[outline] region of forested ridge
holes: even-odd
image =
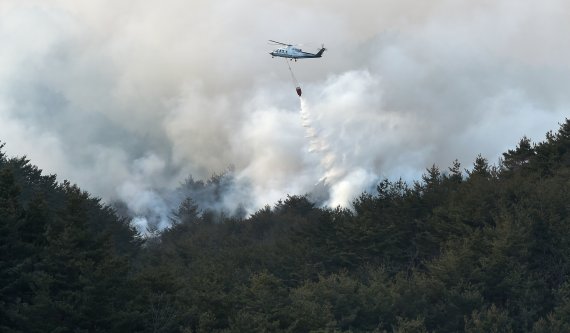
[[[570,120],[565,121],[557,132],[548,132],[544,141],[536,144],[523,137],[515,148],[504,153],[499,165],[492,165],[481,155],[466,170],[457,162],[447,168],[430,167],[418,182],[381,181],[375,193],[364,193],[354,201],[352,209],[318,207],[305,196],[289,196],[272,207],[267,206],[247,218],[225,217],[200,208],[190,196],[172,214],[173,226],[155,237],[143,238],[116,211],[69,182],[58,183],[54,175],[45,175],[25,158],[12,158],[0,153],[0,332],[467,332],[570,332]]]

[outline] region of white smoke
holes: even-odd
[[[300,97],[302,126],[305,127],[306,137],[309,141],[309,145],[308,152],[318,154],[320,161],[320,165],[322,176],[318,181],[329,188],[329,195],[324,204],[328,206],[347,206],[356,196],[379,180],[379,176],[375,174],[371,171],[367,171],[359,165],[355,165],[351,161],[356,162],[360,160],[355,156],[347,156],[352,154],[355,150],[347,151],[342,150],[342,141],[346,139],[341,135],[335,136],[336,131],[328,131],[329,133],[325,135],[326,130],[322,129],[317,129],[319,122],[314,120],[309,105]],[[360,143],[352,141],[357,145]],[[342,159],[338,157],[342,155]]]
[[[296,0],[274,4],[259,0],[215,1],[164,0],[159,3],[140,0],[79,2],[68,0],[5,0],[0,2],[0,140],[6,143],[7,154],[26,155],[47,172],[58,174],[59,180],[68,179],[109,202],[121,199],[143,229],[149,215],[161,229],[169,223],[168,216],[182,198],[175,191],[189,175],[202,180],[233,166],[232,181],[223,184],[224,192],[209,208],[252,212],[287,195],[310,193],[320,181],[326,181],[327,205],[348,205],[353,197],[372,187],[380,177],[417,179],[426,167],[435,163],[444,168],[457,158],[467,167],[479,152],[493,161],[525,135],[536,141],[563,120],[570,105],[570,43],[563,33],[570,29],[570,4],[561,0],[522,3],[517,0],[475,1],[363,0],[356,3],[334,0],[324,4]],[[322,58],[292,63],[303,90],[302,115],[284,63],[269,56],[268,39],[298,42],[324,43],[328,50]],[[204,206],[211,195],[202,190]]]

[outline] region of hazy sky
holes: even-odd
[[[156,199],[160,190],[172,188],[190,174],[200,179],[234,166],[239,185],[226,201],[245,200],[250,211],[287,195],[308,193],[321,179],[327,181],[329,204],[344,204],[382,177],[416,179],[432,163],[447,168],[455,158],[468,168],[478,153],[495,163],[502,152],[514,147],[524,134],[536,142],[566,118],[570,105],[570,2],[559,0],[430,1],[416,0],[347,1],[175,0],[148,1],[0,0],[0,139],[9,155],[27,155],[34,164],[107,200],[123,198],[135,212]],[[322,59],[308,59],[292,64],[304,92],[303,116],[284,60],[269,57],[268,39],[302,44],[302,49],[312,51],[324,43],[327,49]],[[319,149],[310,148],[318,140]]]

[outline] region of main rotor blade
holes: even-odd
[[[269,41],[274,43],[277,44],[287,46],[291,46],[291,44],[288,44],[272,40],[269,40]]]

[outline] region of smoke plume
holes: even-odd
[[[122,200],[143,230],[149,222],[141,217],[152,216],[158,229],[169,226],[168,216],[187,192],[179,191],[189,176],[199,180],[232,170],[210,203],[214,189],[191,192],[204,208],[251,212],[291,194],[309,193],[325,182],[325,204],[348,206],[356,194],[371,189],[380,177],[416,179],[433,163],[445,167],[457,158],[467,168],[479,153],[493,161],[525,135],[536,142],[563,120],[570,104],[570,41],[564,36],[570,27],[570,4],[561,0],[534,2],[509,0],[487,1],[362,0],[355,3],[335,0],[323,4],[308,1],[269,2],[259,0],[217,1],[164,0],[159,3],[139,0],[78,2],[69,0],[5,0],[0,3],[0,139],[9,155],[25,155],[47,172],[69,180],[109,202]],[[291,63],[303,90],[302,113],[283,60],[270,58],[267,39],[303,44],[303,50],[314,51],[323,42],[328,50],[322,58]]]

